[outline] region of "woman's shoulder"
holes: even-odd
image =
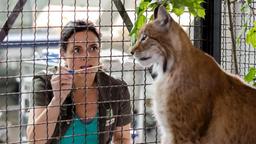
[[[129,99],[130,95],[129,94],[128,87],[127,83],[123,80],[112,75],[107,73],[107,72],[102,71],[98,71],[97,76],[98,86],[100,86],[100,91],[103,90],[102,92],[103,92],[105,96],[104,95],[103,100],[105,99],[110,100],[114,100]],[[102,86],[104,87],[101,87]]]
[[[48,69],[44,70],[42,70],[38,72],[34,75],[33,79],[40,79],[46,81],[46,80],[50,80],[53,74],[55,74],[57,71],[57,67],[55,66],[53,67],[49,67]]]

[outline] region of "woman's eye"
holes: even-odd
[[[92,51],[97,51],[98,49],[98,47],[96,46],[92,46],[92,48],[91,46],[89,50]]]
[[[74,53],[79,53],[80,51],[80,49],[78,48],[74,48]]]

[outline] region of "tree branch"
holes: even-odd
[[[233,57],[235,68],[235,74],[238,74],[238,65],[237,61],[236,48],[235,35],[234,37],[233,25],[231,11],[231,4],[230,0],[227,0],[228,5],[228,9],[229,19],[230,29],[229,27],[231,34],[232,48]]]

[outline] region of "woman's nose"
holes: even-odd
[[[85,61],[89,61],[87,60],[93,58],[93,54],[89,52],[85,52],[83,55],[82,60]]]
[[[83,55],[82,59],[85,60],[89,58],[90,58],[90,53],[86,51],[86,52],[83,53]]]

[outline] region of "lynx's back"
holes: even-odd
[[[152,67],[152,74],[156,77],[154,83],[155,93],[153,97],[153,110],[158,123],[162,132],[162,136],[161,143],[166,144],[256,144],[256,90],[242,82],[239,78],[223,71],[214,60],[214,59],[193,46],[187,35],[178,23],[174,21],[166,11],[164,7],[160,6],[154,21],[146,24],[140,32],[139,38],[131,52],[138,61],[145,67]]]

